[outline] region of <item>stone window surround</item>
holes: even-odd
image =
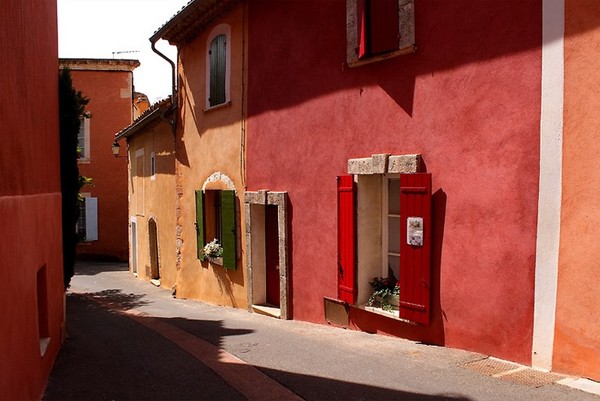
[[[412,173],[420,172],[422,168],[421,158],[421,154],[392,155],[388,154],[373,154],[371,157],[351,159],[348,160],[348,174],[355,175],[389,174]]]
[[[273,205],[277,206],[278,220],[279,265],[280,281],[280,311],[279,318],[285,320],[291,319],[289,294],[290,276],[287,253],[287,238],[288,234],[287,223],[287,192],[272,192],[268,190],[260,190],[258,191],[247,191],[244,198],[245,214],[246,242],[246,269],[248,277],[248,308],[251,313],[253,311],[254,297],[254,285],[252,249],[252,242],[253,238],[252,229],[252,205]]]

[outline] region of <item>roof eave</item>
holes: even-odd
[[[150,41],[154,43],[163,38],[173,45],[177,45],[188,41],[195,36],[207,26],[237,5],[243,0],[193,0],[159,29],[150,37]]]

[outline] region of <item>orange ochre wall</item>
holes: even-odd
[[[92,115],[90,122],[90,163],[79,162],[80,174],[93,179],[92,185],[82,187],[81,192],[98,198],[98,241],[83,242],[78,245],[78,257],[113,259],[124,261],[128,260],[127,215],[128,200],[127,193],[127,158],[114,158],[111,149],[115,133],[132,123],[132,71],[111,71],[71,70],[73,86],[90,100],[86,108]]]
[[[58,62],[56,0],[37,0],[34,5],[17,0],[3,0],[0,5],[0,47],[4,55],[0,58],[0,92],[2,96],[0,103],[1,144],[0,149],[0,275],[0,318],[2,322],[0,333],[0,399],[13,400],[33,400],[41,398],[52,366],[61,344],[64,321],[64,296],[62,250],[58,112]],[[39,315],[47,315],[47,330],[43,336],[49,338],[49,343],[43,356],[40,349]],[[38,294],[44,293],[44,286],[46,295],[38,312]],[[39,269],[45,269],[45,280],[38,280]]]
[[[177,277],[175,235],[175,202],[176,198],[175,185],[175,168],[174,139],[171,127],[165,120],[159,118],[158,123],[143,132],[129,139],[128,144],[131,166],[129,183],[130,199],[129,210],[130,220],[135,219],[137,250],[136,258],[138,277],[150,281],[150,237],[148,227],[149,220],[154,219],[157,228],[160,282],[162,287],[171,289],[175,286]],[[136,171],[137,161],[136,155],[139,150],[143,150],[144,166],[143,172]],[[151,155],[153,151],[155,155],[155,173],[154,178],[150,175]],[[130,266],[133,270],[133,260],[130,258]],[[143,199],[138,204],[137,199]],[[129,223],[130,231],[133,226]]]
[[[244,186],[242,180],[241,162],[243,133],[242,109],[243,39],[243,9],[239,7],[210,25],[194,39],[179,49],[180,97],[180,116],[182,123],[177,134],[176,151],[177,187],[180,192],[177,229],[180,233],[178,255],[182,260],[177,279],[177,297],[194,298],[217,304],[243,308],[247,307],[247,296],[243,245],[245,230],[243,212]],[[237,240],[237,270],[227,270],[220,266],[201,261],[197,258],[196,229],[195,190],[199,190],[210,176],[218,171],[231,179],[236,190]],[[231,75],[230,104],[206,111],[206,88],[205,84],[206,70],[207,39],[213,28],[222,23],[231,26]],[[226,189],[222,180],[212,184],[214,189]]]
[[[600,233],[600,161],[598,155],[600,148],[598,144],[600,122],[598,89],[600,85],[598,49],[600,45],[600,3],[595,0],[567,0],[565,4],[565,86],[563,157],[563,171],[561,229],[553,369],[561,372],[587,376],[595,380],[600,380],[600,325],[597,320],[600,315],[600,288],[598,281],[600,266],[600,248],[598,244]]]

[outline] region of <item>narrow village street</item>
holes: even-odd
[[[45,392],[44,400],[396,400],[512,400],[577,401],[600,400],[598,396],[555,383],[560,377],[522,368],[519,375],[490,375],[510,364],[502,361],[487,359],[485,355],[410,342],[405,340],[295,321],[284,321],[236,309],[213,306],[197,301],[174,299],[170,291],[133,277],[123,264],[79,263],[67,298],[67,337],[58,357]]]

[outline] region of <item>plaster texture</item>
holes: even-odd
[[[597,323],[597,318],[600,314],[600,288],[597,283],[600,254],[597,240],[600,235],[600,214],[597,206],[600,201],[600,162],[597,156],[599,151],[597,129],[600,123],[600,118],[597,113],[600,102],[597,95],[597,88],[600,83],[597,72],[600,64],[596,56],[600,37],[598,26],[600,8],[596,2],[583,0],[567,0],[565,4],[565,107],[564,118],[562,206],[554,352],[553,368],[565,372],[584,375],[596,381],[600,381],[600,327]]]
[[[359,161],[354,171],[347,161],[379,155],[421,155],[422,170],[433,174],[434,195],[433,316],[430,326],[417,326],[351,309],[352,327],[487,353],[527,364],[531,359],[539,163],[539,142],[541,82],[541,2],[470,1],[454,2],[418,2],[414,3],[416,52],[350,69],[346,64],[346,11],[344,2],[308,2],[280,4],[274,1],[252,2],[248,10],[249,64],[248,83],[248,190],[268,189],[288,192],[289,202],[293,310],[295,319],[324,323],[323,297],[337,297],[336,176],[369,168],[370,161]]]
[[[92,185],[83,187],[81,191],[98,199],[98,239],[94,241],[82,242],[78,245],[77,254],[80,258],[104,259],[124,261],[128,259],[128,243],[127,220],[128,198],[127,175],[127,158],[114,158],[111,149],[115,134],[133,122],[133,70],[140,62],[128,60],[90,60],[86,63],[81,60],[63,59],[60,65],[77,68],[71,71],[74,88],[90,100],[85,110],[91,114],[89,121],[90,129],[90,160],[80,160],[79,165],[80,174],[92,179]]]
[[[190,41],[179,47],[179,79],[180,85],[179,104],[180,122],[176,137],[176,171],[178,192],[177,239],[178,268],[177,297],[198,299],[215,304],[247,308],[247,299],[244,246],[245,238],[245,227],[243,203],[245,186],[244,181],[243,147],[245,143],[244,132],[244,120],[243,53],[244,39],[243,10],[239,7],[214,21]],[[222,267],[197,258],[196,229],[195,190],[206,189],[236,189],[237,239],[237,269],[228,271]],[[230,70],[230,99],[222,106],[206,109],[206,60],[211,32],[222,24],[229,24],[231,35],[227,44],[231,51]]]
[[[51,369],[62,343],[64,331],[64,297],[59,149],[57,32],[55,0],[40,0],[33,6],[25,2],[9,0],[0,5],[0,47],[4,55],[0,60],[0,90],[2,97],[0,104],[1,144],[0,149],[0,272],[0,318],[2,322],[0,333],[0,398],[6,400],[32,400],[41,398]]]

